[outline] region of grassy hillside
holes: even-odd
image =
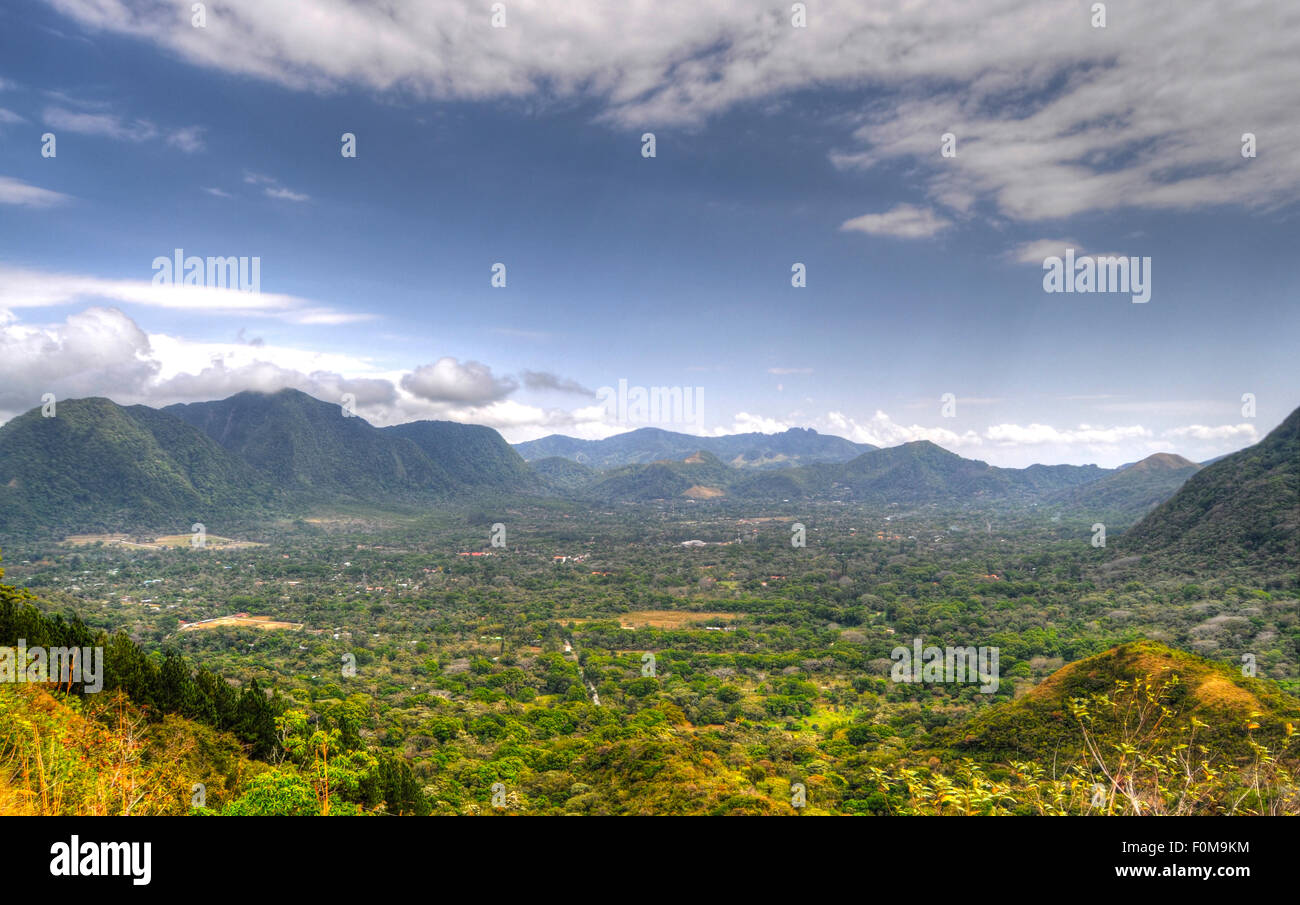
[[[1251,740],[1281,744],[1288,738],[1287,725],[1300,726],[1300,701],[1280,691],[1274,683],[1243,677],[1240,670],[1153,642],[1134,642],[1067,665],[1015,701],[981,713],[967,723],[937,737],[952,750],[991,761],[1080,756],[1085,745],[1078,718],[1070,702],[1096,695],[1116,696],[1119,682],[1130,689],[1142,685],[1164,690],[1162,702],[1177,718],[1167,719],[1144,741],[1156,744],[1172,744],[1191,717],[1205,722],[1198,739],[1218,752],[1241,758],[1249,754]]]

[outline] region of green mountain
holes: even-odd
[[[1300,408],[1259,443],[1213,462],[1190,477],[1174,495],[1139,522],[1120,540],[1120,549],[1183,559],[1191,563],[1222,564],[1248,562],[1275,565],[1294,575],[1300,555],[1297,537],[1300,532]]]
[[[216,524],[237,514],[250,516],[271,510],[283,501],[281,492],[266,479],[194,427],[147,406],[123,407],[101,397],[58,402],[57,417],[46,418],[35,408],[0,427],[0,535],[31,534],[51,530],[69,533],[93,533],[142,526],[185,532],[196,522]]]
[[[548,487],[499,435],[487,427],[428,421],[378,429],[359,417],[345,417],[340,408],[292,389],[273,394],[241,393],[223,400],[155,409],[144,406],[122,407],[104,398],[60,401],[55,418],[43,418],[36,409],[0,426],[0,534],[93,533],[130,528],[187,531],[192,523],[227,524],[291,512],[313,504],[343,502],[412,503],[476,496],[486,493],[540,493]]]
[[[196,427],[276,484],[310,499],[332,499],[342,496],[360,500],[409,500],[448,493],[458,486],[456,479],[421,450],[413,440],[379,430],[360,417],[346,416],[339,405],[327,403],[295,390],[287,389],[271,394],[243,392],[222,400],[169,406],[162,410]]]
[[[875,447],[807,429],[793,428],[777,434],[747,433],[711,438],[647,427],[599,440],[582,440],[561,435],[554,435],[518,444],[514,448],[528,461],[551,457],[562,457],[599,469],[684,459],[695,452],[707,452],[732,467],[750,469],[778,469],[804,464],[845,462]]]
[[[1057,494],[1051,500],[1085,518],[1102,520],[1109,519],[1118,524],[1130,524],[1173,495],[1201,466],[1180,456],[1167,453],[1157,453],[1142,460],[1109,473],[1094,481]]]
[[[608,502],[645,502],[654,500],[683,498],[686,491],[692,486],[692,482],[678,474],[666,464],[658,463],[645,466],[629,466],[608,471],[581,491],[582,495]]]
[[[527,463],[544,485],[558,492],[565,493],[577,490],[592,482],[598,473],[594,469],[569,459],[557,456],[550,456]]]
[[[482,426],[443,421],[417,421],[380,429],[381,434],[408,440],[421,450],[427,457],[462,488],[488,488],[504,491],[537,491],[542,485],[537,476],[519,454],[493,429]]]
[[[1100,480],[1112,472],[1092,464],[1082,466],[1066,465],[1047,465],[1035,464],[1022,469],[1009,469],[1016,484],[1028,492],[1049,494],[1081,486]]]
[[[927,441],[917,441],[864,454],[841,466],[825,471],[833,480],[828,492],[857,500],[912,503],[938,501],[956,496],[965,500],[1004,497],[1013,493],[1014,483],[1004,471],[977,460],[966,459]]]

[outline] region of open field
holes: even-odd
[[[727,612],[663,610],[641,610],[620,614],[616,617],[621,627],[626,629],[647,628],[675,630],[694,624],[712,624],[732,621],[740,618],[744,614]],[[596,621],[605,621],[606,617],[597,617],[570,620],[577,624]]]
[[[193,534],[180,534],[159,536],[150,541],[133,541],[128,534],[107,534],[80,534],[66,536],[62,543],[67,546],[89,546],[99,543],[110,546],[118,546],[141,550],[157,550],[169,548],[193,547]],[[206,535],[203,548],[241,549],[264,546],[260,542],[244,541],[213,535]]]
[[[194,623],[183,624],[179,627],[179,631],[206,630],[226,626],[254,627],[268,630],[301,630],[305,624],[274,620],[269,617],[261,616],[247,616],[235,615],[215,618]]]

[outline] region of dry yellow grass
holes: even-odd
[[[141,549],[162,549],[172,547],[190,547],[193,543],[193,534],[180,534],[157,537],[151,542],[138,542],[130,540],[127,534],[80,534],[67,536],[62,543],[71,546],[83,546],[99,543]],[[236,549],[265,546],[261,542],[241,541],[209,534],[205,538],[205,548]]]
[[[248,541],[239,541],[209,534],[205,539],[205,547],[220,547],[224,549],[235,549],[264,546],[264,544]],[[193,542],[192,534],[179,534],[157,537],[153,544],[160,547],[184,547],[191,546]]]
[[[711,499],[724,496],[726,494],[721,489],[699,485],[695,485],[682,492],[684,496],[694,499]]]
[[[240,626],[261,628],[267,630],[301,630],[305,624],[287,622],[274,620],[269,617],[260,616],[256,617],[228,616],[198,623],[187,624],[180,627],[179,631],[203,630],[226,626]]]

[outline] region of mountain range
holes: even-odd
[[[584,440],[561,435],[553,435],[515,445],[516,451],[529,462],[550,457],[561,457],[601,470],[622,466],[685,458],[696,452],[707,452],[731,467],[746,469],[777,469],[804,464],[845,462],[876,447],[808,429],[794,428],[775,434],[751,433],[706,437],[646,427],[600,440]]]
[[[543,493],[548,488],[494,429],[432,420],[379,429],[333,405],[288,388],[272,394],[244,392],[220,401],[173,405],[163,409],[118,405],[102,397],[58,402],[55,417],[45,417],[35,408],[0,427],[0,535],[49,532],[88,533],[133,528],[181,527],[187,532],[192,522],[235,522],[300,511],[311,505],[338,503],[415,504],[494,493]]]
[[[1164,452],[1118,469],[1065,465],[999,468],[921,441],[880,449],[805,430],[706,438],[647,428],[595,442],[555,436],[512,447],[492,428],[441,421],[420,421],[382,428],[299,391],[243,392],[222,400],[165,407],[121,406],[100,397],[59,402],[56,417],[46,418],[35,408],[0,427],[0,534],[83,533],[213,521],[242,521],[305,511],[310,506],[349,503],[417,505],[491,497],[552,496],[584,502],[841,500],[883,505],[1018,503],[1104,521],[1119,528],[1140,521],[1125,541],[1144,552],[1223,542],[1286,551],[1296,536],[1297,412],[1260,444],[1203,466]]]

